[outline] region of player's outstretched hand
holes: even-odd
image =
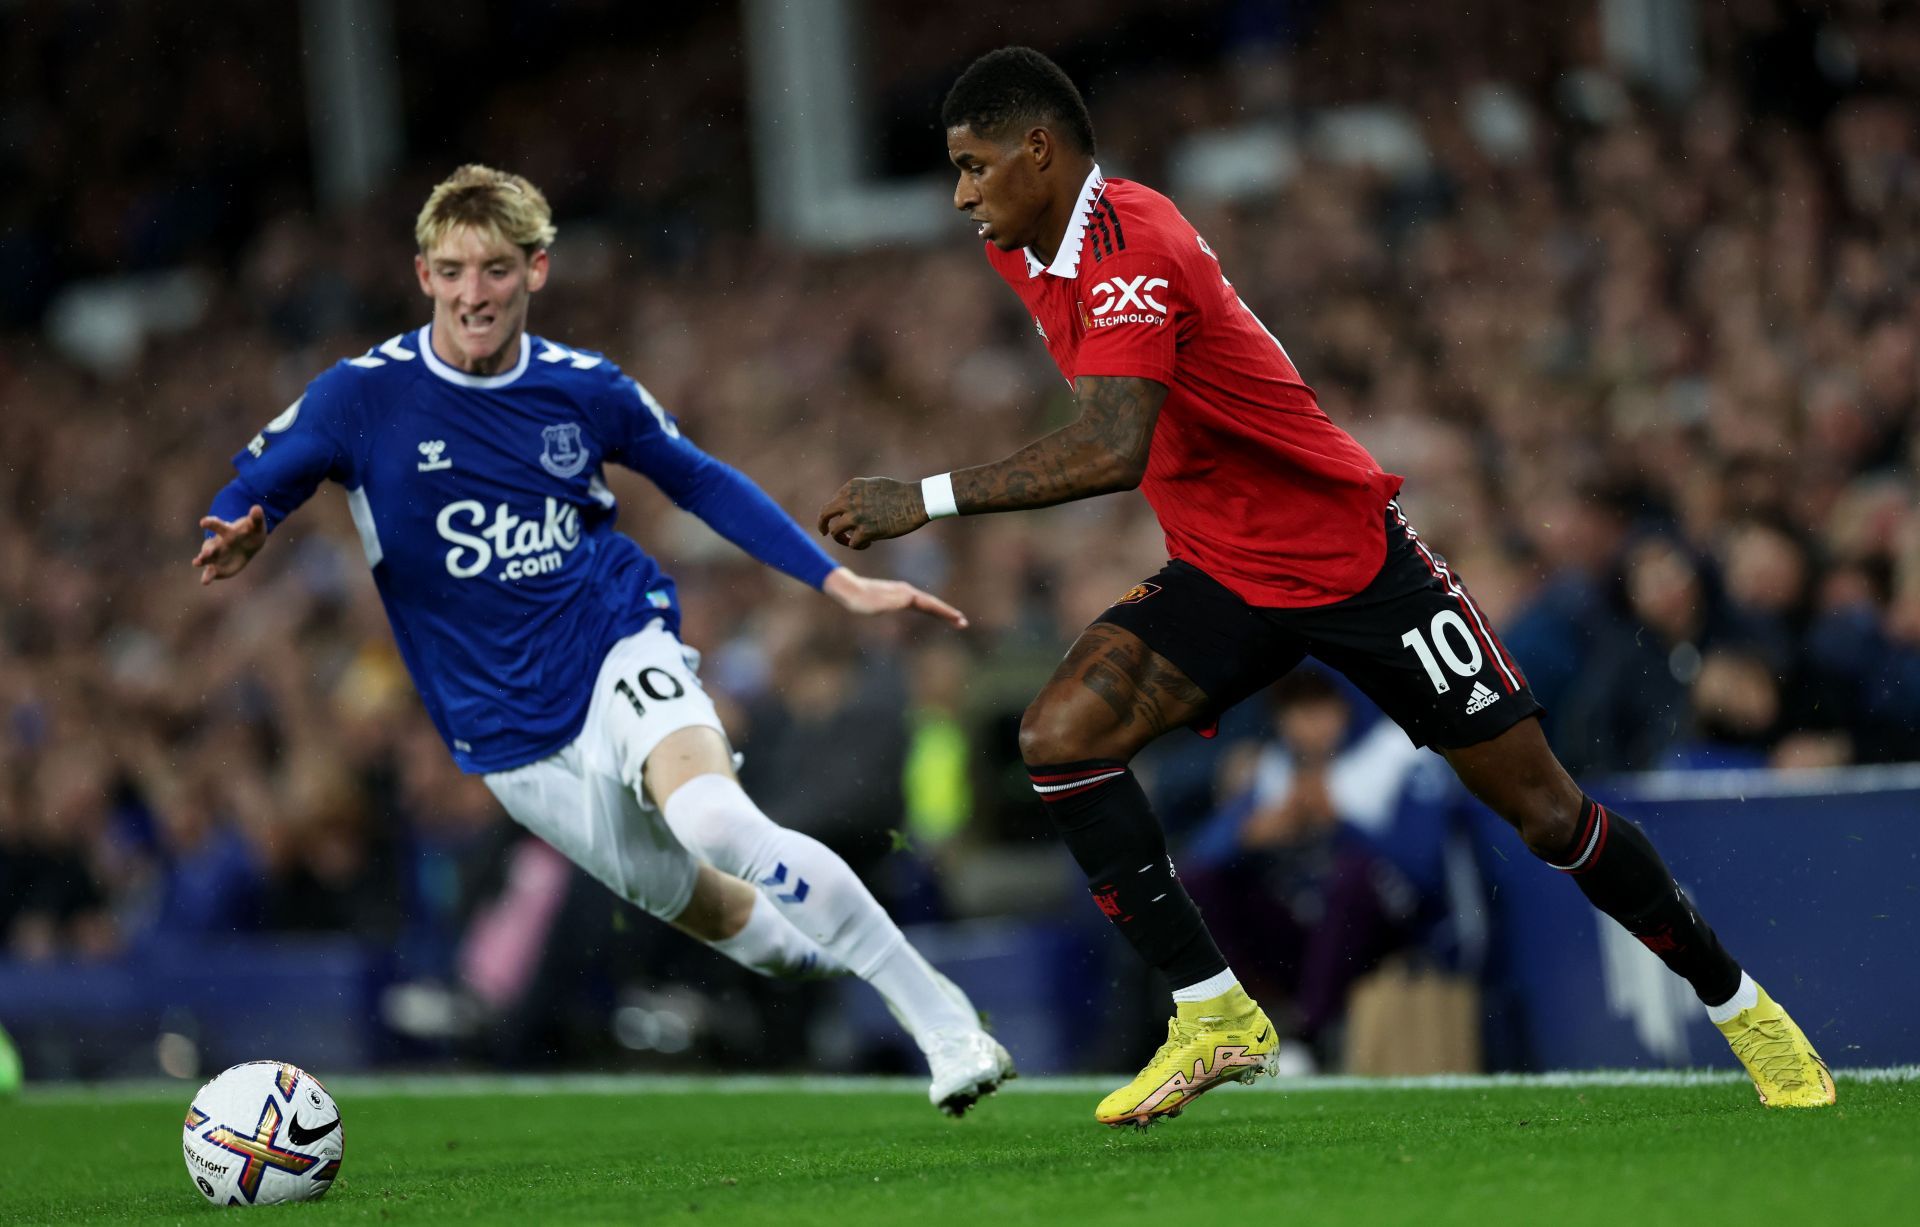
[[[926,524],[928,520],[919,484],[875,477],[853,479],[847,482],[823,508],[818,517],[818,530],[845,547],[863,550],[875,541],[903,536]]]
[[[263,508],[253,504],[245,517],[229,522],[210,515],[199,520],[199,526],[213,534],[204,540],[192,564],[201,568],[201,584],[205,585],[237,574],[265,544],[267,536]]]
[[[965,629],[970,624],[962,612],[936,597],[904,581],[876,579],[861,576],[841,566],[829,574],[822,589],[849,611],[860,614],[872,614],[911,610],[937,617],[958,629]]]

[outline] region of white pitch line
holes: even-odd
[[[925,1080],[909,1077],[821,1076],[716,1076],[575,1074],[550,1076],[501,1074],[497,1075],[348,1075],[326,1080],[339,1099],[572,1095],[599,1096],[749,1095],[776,1093],[835,1095],[885,1093],[924,1095]],[[1303,1094],[1406,1090],[1473,1091],[1508,1088],[1580,1089],[1641,1087],[1680,1088],[1745,1082],[1745,1075],[1735,1070],[1607,1070],[1539,1073],[1453,1074],[1399,1077],[1332,1075],[1257,1080],[1258,1090]],[[92,1084],[30,1084],[22,1090],[23,1104],[92,1104],[181,1100],[192,1096],[189,1082],[121,1081]],[[1010,1094],[1102,1094],[1124,1081],[1127,1075],[1018,1078],[1003,1089]],[[1920,1081],[1920,1064],[1834,1070],[1840,1082],[1871,1083]]]

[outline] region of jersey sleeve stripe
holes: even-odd
[[[1102,211],[1111,222],[1112,235],[1118,250],[1125,250],[1126,242],[1118,213],[1108,197],[1103,194],[1095,207]]]
[[[1106,230],[1105,220],[1096,214],[1087,230],[1091,237],[1095,262],[1099,264],[1112,249],[1112,241]]]
[[[363,485],[347,491],[347,500],[353,524],[360,539],[367,565],[371,569],[379,567],[384,557],[384,551],[379,535],[377,524]]]

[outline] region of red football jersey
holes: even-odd
[[[1384,508],[1402,483],[1324,414],[1282,347],[1239,298],[1204,241],[1168,198],[1135,182],[1103,178],[1097,168],[1089,175],[1055,260],[1045,267],[1028,251],[1003,252],[988,243],[988,259],[1025,302],[1060,370],[1070,383],[1082,376],[1134,376],[1168,386],[1141,488],[1163,527],[1170,557],[1196,566],[1254,606],[1299,607],[1326,604],[1356,594],[1374,578],[1385,557]]]

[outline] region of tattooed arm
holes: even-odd
[[[1034,508],[1137,487],[1145,474],[1150,447],[1159,411],[1168,391],[1165,385],[1144,378],[1089,376],[1077,380],[1076,397],[1081,415],[1071,424],[1027,446],[1002,461],[953,473],[955,499],[962,514]]]
[[[1168,388],[1156,381],[1132,377],[1085,376],[1075,383],[1080,415],[1074,422],[998,462],[953,472],[953,490],[959,513],[968,514],[1036,508],[1136,487],[1145,474],[1154,428]],[[919,483],[883,478],[857,478],[845,484],[819,515],[819,530],[851,548],[862,549],[875,541],[906,535],[929,521]]]

